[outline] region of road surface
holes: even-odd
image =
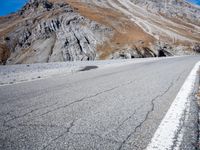
[[[194,66],[200,59],[200,57],[194,56],[184,57],[171,58],[134,64],[129,64],[98,69],[93,67],[92,70],[85,69],[77,73],[65,75],[60,75],[45,79],[21,83],[10,85],[0,86],[0,148],[5,150],[10,149],[28,149],[26,150],[36,149],[40,150],[47,149],[69,149],[88,150],[92,149],[107,150],[121,150],[145,149],[153,136],[160,123],[187,77]]]

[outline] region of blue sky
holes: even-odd
[[[0,16],[3,16],[8,14],[12,12],[14,12],[20,9],[27,1],[28,0],[0,0]]]
[[[3,16],[8,14],[12,12],[14,12],[20,9],[28,0],[0,0],[0,16]],[[200,0],[189,0],[187,1],[191,2],[195,4],[199,4],[200,6]]]
[[[200,0],[188,0],[189,2],[200,5]]]

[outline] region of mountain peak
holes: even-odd
[[[9,17],[2,17],[0,20],[0,50],[2,51],[0,55],[0,61],[5,64],[28,63],[63,61],[106,59],[126,58],[147,57],[188,54],[195,53],[199,47],[194,45],[200,44],[200,8],[181,0],[129,0],[125,1],[117,0],[42,0],[30,0],[19,12]]]

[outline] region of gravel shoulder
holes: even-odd
[[[116,60],[96,61],[86,61],[66,62],[45,63],[29,64],[22,64],[14,65],[0,66],[0,86],[25,82],[34,80],[38,80],[54,76],[59,75],[74,73],[80,71],[85,71],[93,69],[111,67],[129,64],[133,63],[137,63],[149,61],[153,61],[163,59],[167,59],[165,58],[145,58],[141,59],[132,59],[124,60],[126,59]]]

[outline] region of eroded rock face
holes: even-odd
[[[49,11],[54,8],[53,4],[49,2],[46,0],[30,0],[18,13],[19,15],[23,15],[25,17],[28,15],[36,15],[43,12],[48,11]]]
[[[146,0],[130,0],[139,6],[148,7],[148,10],[154,13],[160,13],[168,17],[173,18],[181,18],[181,19],[186,21],[190,20],[192,23],[196,24],[200,24],[200,9],[199,7],[195,7],[186,1],[182,0]]]
[[[137,47],[130,49],[131,48],[126,48],[119,51],[120,52],[115,52],[112,57],[112,59],[128,59],[139,58],[154,57],[159,57],[159,55],[157,54],[152,50],[147,47],[144,47],[139,49]]]
[[[166,43],[162,42],[159,41],[158,43],[157,41],[153,49],[155,49],[157,52],[157,57],[161,57],[172,56],[176,53],[172,51],[176,48],[174,47],[173,47]]]
[[[0,17],[0,64],[36,63],[48,62],[89,60],[102,59],[125,59],[149,57],[160,57],[176,55],[188,54],[199,52],[200,34],[200,8],[192,5],[182,0],[125,0],[72,0],[30,0],[20,11],[15,14],[5,17]]]
[[[37,63],[44,62],[65,61],[88,60],[93,60],[99,57],[97,56],[96,48],[97,44],[101,44],[108,36],[112,35],[111,29],[94,21],[92,21],[82,16],[77,13],[67,4],[56,4],[50,3],[44,0],[37,1],[31,1],[19,12],[21,16],[28,16],[32,18],[26,19],[19,24],[12,32],[8,33],[4,39],[12,53],[10,57],[7,61],[7,64],[24,63]],[[36,11],[38,13],[32,13]]]
[[[200,53],[200,44],[198,43],[196,43],[193,47],[193,51],[198,52],[196,53]]]

